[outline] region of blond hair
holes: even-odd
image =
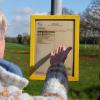
[[[5,15],[0,11],[0,34],[4,35],[7,29],[7,23]]]

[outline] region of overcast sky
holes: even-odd
[[[45,13],[43,14],[50,12],[51,0],[0,0],[0,10],[2,10],[5,14],[7,18],[8,22],[8,27],[7,36],[18,36],[16,35],[21,34],[25,32],[30,33],[29,28],[30,24],[29,23],[30,15],[34,14],[35,13]],[[62,3],[63,7],[65,7],[69,9],[70,9],[76,13],[82,13],[84,11],[91,1],[92,0],[61,0],[63,1]]]

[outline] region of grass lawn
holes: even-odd
[[[80,45],[80,59],[79,66],[80,70],[79,77],[79,81],[75,82],[69,82],[69,97],[75,100],[75,99],[80,100],[97,100],[97,98],[100,94],[100,82],[99,78],[100,70],[100,49],[96,47],[98,46],[88,45],[87,45],[86,49],[84,45]],[[23,45],[11,43],[6,43],[5,55],[5,59],[6,59],[15,63],[21,67],[23,71],[24,76],[28,79],[29,77],[29,48],[30,50],[29,45]],[[30,81],[29,86],[25,88],[25,92],[27,92],[33,95],[39,95],[41,93],[44,82],[42,81]]]

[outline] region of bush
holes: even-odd
[[[5,38],[6,42],[11,43],[17,43],[17,41],[16,37],[7,37]]]
[[[84,43],[89,44],[97,44],[98,38],[96,37],[89,37],[85,38],[81,38],[80,41],[81,44],[86,44]]]
[[[29,35],[25,36],[19,35],[16,37],[8,37],[4,38],[6,39],[6,42],[11,43],[15,43],[24,44],[28,44],[29,46],[30,42],[30,36]]]

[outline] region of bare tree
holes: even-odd
[[[21,44],[22,42],[22,35],[20,34],[18,34],[17,39],[18,43]]]
[[[74,14],[74,12],[73,11],[68,9],[64,7],[62,10],[62,14],[64,15],[69,14]]]
[[[96,37],[98,37],[98,42],[100,47],[100,42],[99,44],[100,38],[100,0],[92,0],[92,1],[88,7],[86,9],[81,16],[81,35],[84,34],[86,35],[84,35],[85,37],[88,33],[88,30],[90,35],[91,33],[91,36]]]
[[[23,33],[23,43],[24,45],[29,44],[30,40],[30,37],[28,33]]]

